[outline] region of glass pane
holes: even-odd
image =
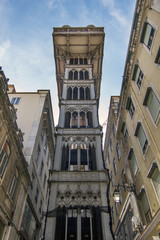
[[[157,170],[152,180],[153,180],[153,183],[157,194],[159,201],[160,199],[160,172]]]
[[[146,137],[143,129],[141,125],[140,125],[137,136],[139,140],[142,150],[143,150],[144,144],[145,146],[146,138]]]
[[[149,209],[149,205],[147,197],[145,191],[142,195],[141,200],[141,202],[144,213],[145,215],[147,213]]]
[[[147,47],[148,45],[150,36],[152,27],[150,26],[152,25],[147,24],[147,25],[144,38],[144,43]]]
[[[151,114],[154,121],[156,122],[160,109],[160,103],[152,90],[151,89],[147,102],[147,106]]]
[[[77,218],[73,217],[68,217],[68,221],[67,234],[67,240],[77,240]]]
[[[133,151],[132,150],[130,163],[133,174],[134,175],[135,175],[138,169],[138,167],[135,156]]]

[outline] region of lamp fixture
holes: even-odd
[[[116,184],[115,189],[113,193],[113,198],[115,202],[120,202],[120,198],[121,196],[120,187],[121,187],[127,190],[127,191],[136,195],[135,185],[133,184],[129,184],[131,185],[117,185]]]

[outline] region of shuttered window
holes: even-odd
[[[154,121],[155,122],[156,122],[160,112],[160,103],[158,99],[155,94],[151,88],[148,88],[146,94],[143,104],[143,105],[147,106],[148,109]]]

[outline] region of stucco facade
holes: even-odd
[[[160,108],[160,87],[159,82],[160,70],[159,66],[160,62],[160,47],[159,43],[160,35],[160,16],[159,1],[142,1],[138,0],[136,4],[135,12],[131,32],[122,85],[116,118],[113,117],[111,104],[108,123],[112,121],[115,127],[115,138],[113,135],[112,126],[108,124],[106,135],[105,154],[105,160],[110,171],[112,179],[110,201],[113,208],[114,223],[113,226],[114,232],[117,239],[158,239],[159,235],[160,215],[160,193],[159,195],[160,183],[159,181],[160,177],[160,144],[159,140],[160,126],[159,116]],[[119,187],[122,196],[121,203],[114,203],[112,194],[117,184],[124,185],[124,187]],[[117,169],[116,174],[114,171],[113,157],[117,155],[117,143],[119,150],[120,158],[115,160]],[[132,184],[136,187],[134,193],[129,192],[125,186],[131,186]],[[111,138],[113,142],[113,149],[111,154],[109,141]],[[126,220],[131,223],[126,228],[125,224]],[[112,156],[109,164],[108,155]],[[132,232],[131,237],[128,235]]]

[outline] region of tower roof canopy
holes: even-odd
[[[65,25],[62,27],[57,27],[53,28],[53,34],[54,52],[56,68],[57,79],[59,96],[61,96],[61,88],[60,79],[63,78],[64,74],[64,65],[66,64],[66,60],[70,58],[71,57],[86,57],[91,59],[91,63],[93,64],[93,76],[100,81],[101,77],[102,69],[103,49],[104,41],[104,36],[105,36],[103,27],[96,27],[93,25],[89,25],[86,27],[70,27],[69,25]],[[97,89],[97,95],[99,95],[99,86]]]

